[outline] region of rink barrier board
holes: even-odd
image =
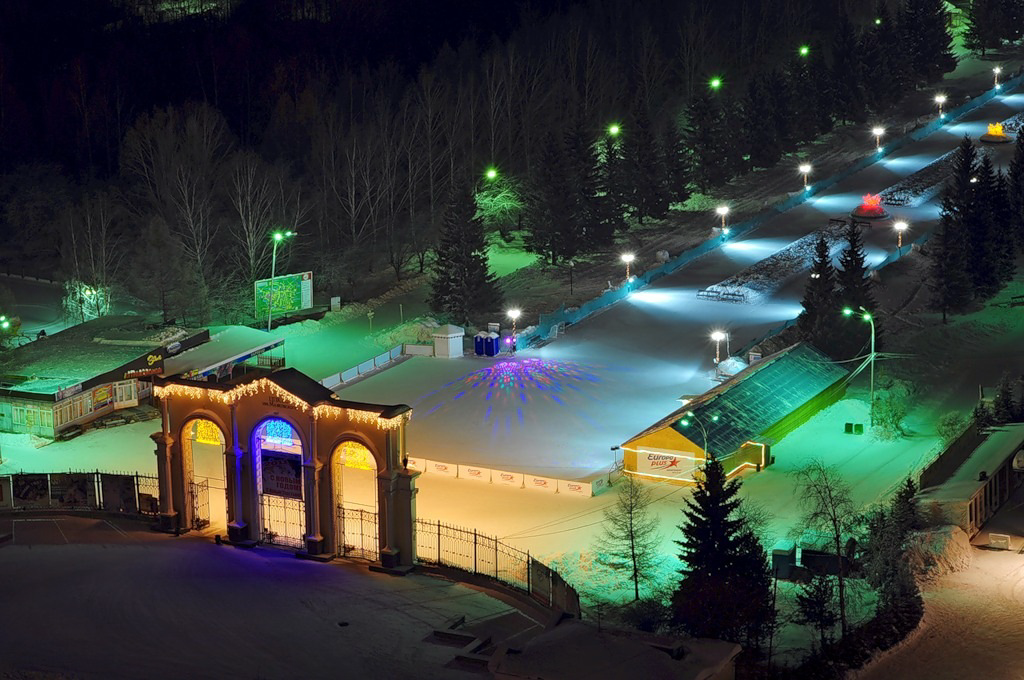
[[[589,481],[569,480],[489,468],[477,465],[455,464],[409,456],[405,460],[405,468],[428,474],[435,474],[478,482],[523,489],[530,489],[542,492],[574,495],[584,497],[596,496],[609,488],[608,475],[603,474]]]

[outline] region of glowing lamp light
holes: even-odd
[[[725,216],[729,214],[730,210],[729,206],[723,206],[716,207],[716,213],[721,216]]]
[[[994,88],[999,90],[1001,86],[999,82],[999,75],[1001,74],[1002,70],[1000,66],[996,66],[993,68],[994,80]]]
[[[508,310],[507,314],[509,318],[515,321],[521,316],[521,310],[515,308]]]
[[[798,166],[799,171],[803,176],[803,181],[805,190],[809,188],[808,176],[812,169],[811,164],[807,163],[803,163]]]
[[[799,47],[798,52],[801,57],[805,57],[809,55],[810,49],[808,45],[803,45]]]
[[[490,180],[495,180],[498,176],[498,171],[493,167],[487,169],[485,173],[486,178]]]
[[[875,136],[876,140],[876,150],[881,150],[880,137],[885,133],[885,129],[880,126],[876,126],[872,128],[871,133]]]
[[[0,328],[4,329],[5,330],[9,328],[10,326],[10,322],[6,320],[5,320],[1,322],[0,323]]]
[[[716,330],[711,333],[710,337],[716,344],[716,349],[715,362],[717,365],[720,361],[720,346],[722,341],[728,339],[728,334],[720,330]]]
[[[722,80],[718,77],[713,77],[709,82],[709,87],[713,90],[717,90],[721,88],[722,84]]]
[[[935,96],[934,100],[938,107],[938,111],[940,118],[944,118],[943,107],[947,100],[947,96],[943,94],[939,94]]]
[[[898,249],[902,249],[902,241],[903,233],[908,229],[908,223],[904,221],[900,220],[895,222],[893,226],[897,233],[898,239]]]
[[[635,260],[635,254],[631,253],[624,253],[620,256],[620,260],[626,265],[626,280],[629,281],[630,279],[630,267],[631,263]]]
[[[611,124],[608,128],[608,134],[611,136],[617,136],[620,134],[621,130],[620,126],[617,124]]]

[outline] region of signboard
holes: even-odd
[[[93,481],[93,476],[86,474],[75,474],[57,473],[50,475],[50,491],[51,507],[78,508],[92,507],[93,503],[91,501]]]
[[[155,375],[162,373],[164,368],[164,354],[162,350],[157,350],[146,355],[134,360],[122,367],[122,374],[120,379],[124,380],[133,379]]]
[[[693,456],[641,450],[636,453],[637,458],[636,473],[643,474],[684,479],[692,479],[692,475],[697,463]]]
[[[522,488],[524,481],[524,473],[518,473],[494,470],[492,473],[492,482],[496,484],[518,488]]]
[[[477,466],[459,465],[458,468],[458,476],[461,478],[490,483],[491,479],[491,470]]]
[[[46,474],[19,474],[12,476],[12,495],[15,508],[24,508],[49,507],[49,486]]]
[[[301,458],[297,455],[268,451],[263,451],[261,455],[262,473],[262,492],[266,494],[302,500],[302,469]]]
[[[82,384],[80,383],[57,391],[56,396],[56,400],[59,401],[71,396],[78,394],[82,391]]]
[[[98,411],[110,405],[113,400],[113,392],[112,385],[107,384],[92,389],[93,411]]]
[[[425,461],[426,472],[432,474],[437,474],[452,477],[458,476],[457,475],[458,466],[454,464],[449,464],[437,461]]]
[[[132,475],[122,475],[101,473],[101,482],[103,506],[104,511],[130,513],[138,513],[138,506],[136,494],[135,479]]]
[[[558,483],[556,479],[529,475],[525,475],[525,487],[528,488],[552,493],[556,493],[558,488]]]
[[[255,316],[258,320],[267,317],[272,292],[273,313],[277,315],[312,307],[312,272],[301,273],[278,276],[271,279],[262,279],[254,282]],[[273,282],[273,288],[271,292],[271,282]]]
[[[558,485],[558,492],[573,495],[588,497],[592,496],[591,484],[586,482],[559,480]]]

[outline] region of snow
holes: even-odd
[[[160,420],[152,420],[103,429],[90,430],[75,439],[63,442],[53,442],[25,434],[0,433],[0,475],[22,472],[49,472],[84,471],[128,472],[152,475],[156,474],[155,446],[148,435],[160,430]]]

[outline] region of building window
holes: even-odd
[[[52,428],[53,424],[53,412],[51,408],[31,405],[13,405],[13,421],[15,425],[21,425],[27,427],[39,427]]]

